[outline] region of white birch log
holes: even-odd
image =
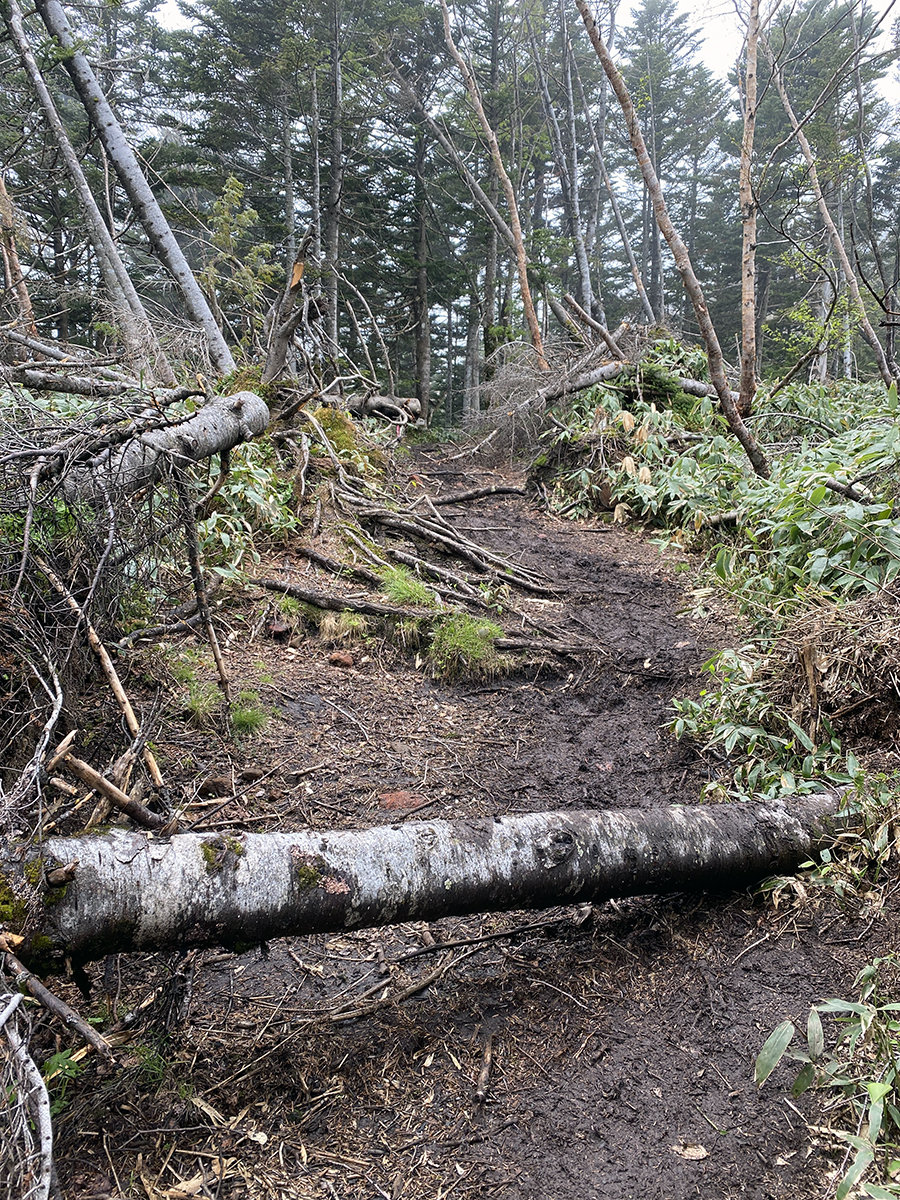
[[[89,463],[75,468],[65,475],[62,486],[63,495],[69,503],[93,503],[108,495],[114,497],[133,492],[154,482],[166,464],[183,467],[229,450],[264,431],[269,422],[269,411],[265,403],[254,392],[242,391],[232,395],[213,398],[197,412],[181,422],[139,433],[123,443],[106,451]]]
[[[81,959],[94,959],[111,952],[205,945],[253,944],[272,938],[481,912],[540,907],[689,888],[736,888],[775,873],[790,872],[831,840],[841,800],[837,793],[824,793],[779,804],[734,804],[642,810],[553,812],[455,821],[433,820],[363,830],[254,834],[181,834],[167,840],[119,830],[100,836],[47,839],[42,852],[58,862],[77,863],[73,881],[50,897],[38,922],[43,948]],[[9,887],[14,850],[1,865]]]

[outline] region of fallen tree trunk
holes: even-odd
[[[122,444],[107,450],[85,465],[79,465],[67,473],[63,482],[63,494],[69,503],[94,502],[113,490],[117,495],[134,492],[154,481],[167,462],[182,467],[228,451],[266,430],[270,413],[263,400],[253,392],[242,391],[229,396],[215,397],[194,414],[182,421],[137,433]]]
[[[432,820],[363,830],[228,835],[184,833],[165,840],[117,829],[103,836],[48,839],[41,847],[45,865],[77,863],[72,882],[49,891],[36,927],[27,931],[45,955],[91,960],[112,952],[206,945],[250,945],[276,937],[508,909],[533,908],[687,888],[734,888],[775,873],[790,872],[830,841],[842,798],[837,793],[790,799],[790,805],[738,804],[608,812],[578,811],[452,821]],[[4,887],[16,891],[16,879],[35,872],[10,846],[2,863]]]

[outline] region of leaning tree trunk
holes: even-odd
[[[4,12],[5,23],[64,163],[69,180],[78,199],[88,236],[95,252],[103,281],[127,349],[136,355],[147,349],[153,364],[154,373],[164,384],[175,384],[175,376],[155,335],[143,305],[122,261],[121,256],[90,189],[79,161],[33,53],[25,31],[22,13],[16,0],[7,0]]]
[[[440,0],[443,17],[445,43],[462,76],[470,102],[478,119],[505,196],[510,217],[510,228],[513,234],[516,264],[525,319],[529,330],[530,338],[540,369],[545,370],[549,368],[544,352],[540,327],[534,307],[528,275],[526,250],[514,188],[502,158],[497,136],[486,115],[477,84],[468,65],[456,46],[451,33],[449,12],[445,0]]]
[[[59,0],[38,0],[37,9],[48,31],[58,42],[64,53],[62,61],[141,223],[153,250],[176,282],[190,317],[205,333],[212,362],[223,375],[235,369],[235,363],[208,303],[147,181],[116,117],[88,61],[72,31]]]
[[[738,410],[742,418],[750,417],[757,390],[756,301],[757,200],[754,194],[751,171],[752,167],[757,106],[757,67],[759,28],[759,0],[750,0],[748,25],[745,43],[746,49],[744,116],[739,178],[739,188],[742,223],[741,326],[741,374]]]
[[[827,793],[791,800],[791,808],[775,804],[734,804],[609,812],[556,812],[454,821],[435,820],[366,830],[227,835],[218,833],[178,835],[167,840],[116,830],[106,835],[48,839],[38,849],[48,870],[67,864],[54,878],[72,881],[47,889],[35,927],[24,930],[45,954],[85,960],[120,951],[256,942],[276,937],[508,909],[531,908],[693,887],[734,888],[774,873],[790,872],[831,839],[841,797]],[[9,846],[1,878],[13,890],[35,871]]]
[[[730,429],[743,448],[755,472],[763,478],[768,478],[770,473],[765,455],[739,414],[727,381],[721,348],[699,280],[696,275],[687,248],[672,223],[658,177],[651,161],[632,100],[622,76],[612,59],[585,0],[575,0],[596,53],[622,109],[634,153],[651,200],[657,225],[668,243],[686,291],[691,301],[706,348],[710,375],[721,409]]]
[[[832,216],[819,179],[815,157],[800,120],[796,116],[787,91],[782,68],[767,40],[763,39],[762,44],[771,66],[773,80],[792,131],[806,163],[808,180],[835,253],[840,263],[848,289],[857,309],[857,318],[862,335],[873,351],[881,377],[886,387],[890,388],[895,382],[892,370],[879,339],[868,317],[854,267]]]

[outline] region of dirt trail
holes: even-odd
[[[828,909],[776,910],[743,894],[642,899],[540,914],[504,914],[274,944],[239,956],[210,951],[177,959],[121,960],[120,1006],[156,996],[139,1017],[139,1034],[112,1072],[96,1064],[71,1089],[59,1125],[60,1171],[73,1196],[181,1196],[173,1189],[205,1172],[208,1194],[225,1197],[496,1197],[500,1200],[673,1200],[819,1196],[828,1159],[813,1152],[802,1101],[790,1101],[785,1067],[761,1095],[752,1082],[752,1060],[772,1027],[827,994],[847,994],[854,972],[892,936],[887,921],[876,924],[861,947],[855,923]],[[515,600],[535,621],[571,627],[608,650],[592,665],[535,664],[513,677],[454,687],[433,681],[395,646],[354,646],[349,670],[328,664],[329,649],[313,636],[290,648],[265,637],[268,601],[245,601],[230,612],[229,662],[235,679],[257,686],[278,712],[263,735],[236,753],[215,737],[173,727],[164,749],[169,775],[202,792],[243,789],[222,816],[236,828],[353,825],[408,819],[415,810],[440,815],[695,802],[709,766],[663,730],[671,697],[695,689],[699,667],[728,631],[708,615],[686,615],[690,563],[619,527],[563,523],[540,513],[521,497],[497,497],[460,507],[452,517],[482,542],[543,570],[561,591],[560,600]],[[474,480],[422,455],[415,469],[445,495]],[[287,551],[272,566],[332,588],[335,582]],[[489,1043],[492,1064],[484,1104],[475,1098]]]

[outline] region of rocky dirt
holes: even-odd
[[[67,1196],[367,1198],[667,1200],[824,1197],[837,1159],[817,1132],[818,1099],[790,1097],[791,1071],[781,1067],[761,1092],[752,1081],[753,1061],[767,1035],[787,1015],[804,1022],[809,1004],[827,995],[848,995],[858,967],[893,941],[893,917],[863,920],[828,903],[775,905],[762,894],[678,894],[536,913],[503,914],[269,944],[239,955],[214,951],[116,960],[96,969],[88,1014],[137,1013],[114,1068],[92,1062],[57,1095],[59,1172]],[[712,650],[735,640],[728,621],[694,594],[691,558],[617,526],[553,520],[521,496],[469,502],[451,515],[478,540],[548,574],[558,598],[514,600],[533,620],[566,628],[602,649],[580,659],[531,659],[511,676],[451,685],[431,679],[410,650],[372,638],[344,648],[353,665],[329,663],[334,648],[310,632],[275,641],[272,599],[248,589],[221,602],[229,668],[237,684],[257,690],[272,716],[263,732],[237,745],[170,712],[158,749],[174,794],[188,798],[197,827],[253,829],[365,825],[434,816],[693,803],[715,766],[665,730],[672,696],[696,693],[700,668]],[[284,548],[257,569],[321,588],[352,590]],[[460,474],[433,456],[421,455],[415,471],[436,495],[504,476]],[[133,665],[130,687],[138,688],[152,656]]]

